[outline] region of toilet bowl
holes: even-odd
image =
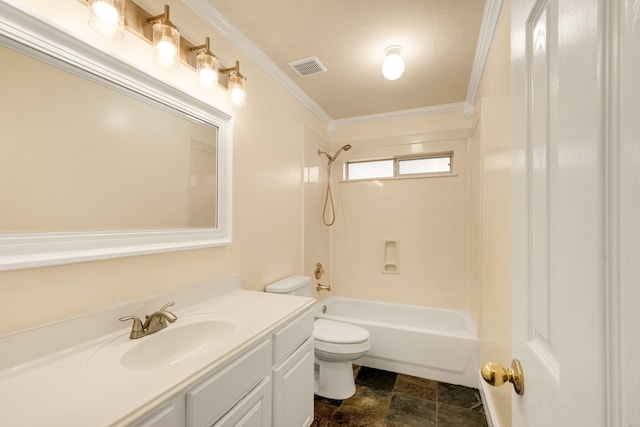
[[[366,329],[347,323],[317,318],[314,322],[314,343],[316,374],[316,383],[315,394],[323,397],[340,400],[350,397],[355,393],[355,384],[353,374],[352,362],[366,354],[370,347],[369,333]],[[265,292],[305,296],[311,296],[311,278],[306,276],[290,276],[266,287]]]
[[[317,319],[314,323],[314,336],[315,356],[318,367],[318,378],[316,394],[323,397],[341,400],[352,396],[355,392],[355,386],[353,375],[352,361],[364,356],[370,347],[369,334],[367,330],[351,324],[323,319]]]

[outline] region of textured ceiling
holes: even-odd
[[[223,0],[209,0],[222,14],[258,47],[290,78],[334,120],[463,102],[466,96],[485,4],[485,0]],[[383,78],[380,70],[384,56],[384,49],[391,45],[402,45],[406,67],[404,75],[399,80],[389,81]],[[328,72],[300,78],[287,63],[316,55]]]

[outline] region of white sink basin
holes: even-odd
[[[238,321],[231,316],[227,315],[204,315],[180,316],[176,322],[153,334],[134,340],[120,336],[98,348],[89,358],[88,363],[90,367],[103,367],[107,364],[119,363],[122,367],[130,369],[154,369],[168,367],[197,359],[227,346],[228,342],[238,331]]]
[[[150,369],[179,363],[187,359],[193,358],[223,344],[223,340],[228,339],[236,329],[232,323],[225,321],[209,320],[179,326],[170,325],[166,328],[151,335],[138,339],[136,344],[121,357],[120,361],[123,366],[134,369]]]

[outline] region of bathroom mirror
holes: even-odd
[[[11,6],[0,3],[0,48],[2,108],[0,115],[0,271],[134,255],[225,245],[231,243],[231,155],[232,133],[230,116],[50,26]]]

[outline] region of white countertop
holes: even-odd
[[[206,375],[267,336],[285,322],[310,308],[315,301],[311,298],[287,296],[235,289],[200,303],[181,309],[177,305],[169,308],[179,319],[155,334],[161,334],[186,319],[201,314],[210,313],[234,317],[237,332],[206,353],[206,358],[189,359],[187,363],[177,363],[160,368],[134,369],[123,367],[118,360],[107,360],[100,349],[117,341],[119,346],[135,345],[153,335],[135,340],[122,339],[130,333],[130,322],[114,332],[17,366],[9,367],[0,372],[0,425],[9,427],[20,426],[55,426],[74,427],[127,425],[153,409],[180,390],[191,386]]]

